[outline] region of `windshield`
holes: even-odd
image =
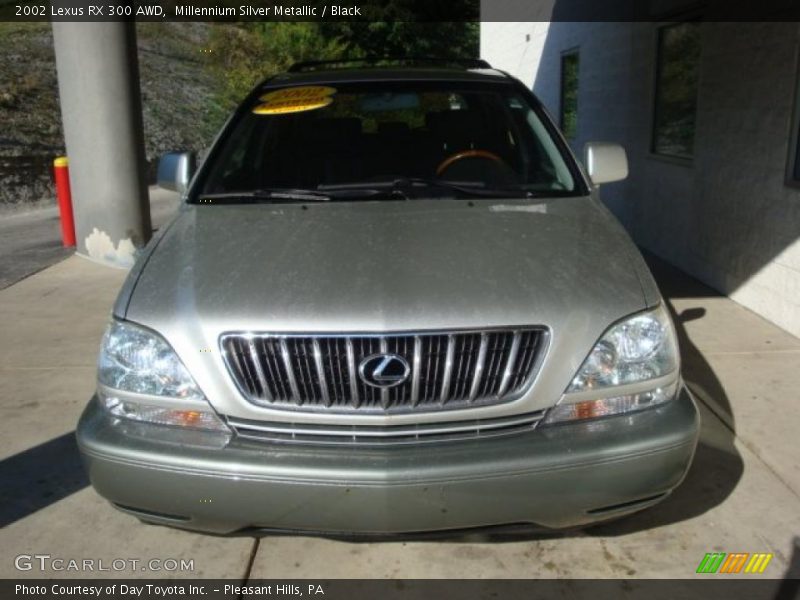
[[[396,198],[401,187],[404,199],[423,195],[456,196],[478,192],[522,190],[529,195],[556,196],[577,194],[578,185],[565,157],[533,106],[514,86],[439,82],[375,82],[320,86],[299,86],[270,89],[251,100],[210,158],[194,192],[195,201],[208,197],[235,199],[238,194],[252,198],[276,198],[279,191],[284,200],[377,198]],[[391,188],[393,194],[379,192]]]

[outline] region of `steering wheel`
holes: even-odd
[[[503,159],[496,154],[486,150],[473,149],[456,153],[443,160],[438,166],[436,170],[436,175],[439,176],[455,163],[461,160],[469,158],[482,158],[491,160],[507,167],[508,166]]]

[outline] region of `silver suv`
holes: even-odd
[[[595,186],[627,176],[625,152],[613,144],[590,143],[581,168],[538,100],[520,82],[480,61],[393,66],[304,63],[259,84],[231,117],[198,170],[190,154],[167,154],[159,166],[160,185],[183,192],[181,211],[146,247],[120,292],[100,351],[97,392],[82,417],[76,434],[93,486],[113,505],[144,520],[203,531],[280,530],[350,533],[420,532],[522,523],[544,528],[577,527],[639,510],[661,501],[682,481],[694,454],[699,423],[696,407],[681,379],[675,330],[657,287],[636,247],[597,197]]]

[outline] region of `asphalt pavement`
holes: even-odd
[[[59,215],[57,207],[51,207],[18,214],[0,216],[0,290],[5,288],[25,278],[65,259],[74,253],[74,248],[66,248],[62,246]],[[151,217],[154,228],[162,226],[176,210],[179,200],[177,194],[154,187],[150,187]]]

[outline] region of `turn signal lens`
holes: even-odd
[[[114,416],[135,421],[164,425],[224,432],[230,432],[225,423],[211,410],[189,410],[164,407],[146,404],[126,399],[101,395],[101,399],[106,409]]]
[[[545,419],[546,424],[566,422],[625,414],[657,406],[667,402],[673,398],[677,390],[677,381],[672,384],[641,393],[631,394],[579,402],[571,403],[564,402],[550,409]]]

